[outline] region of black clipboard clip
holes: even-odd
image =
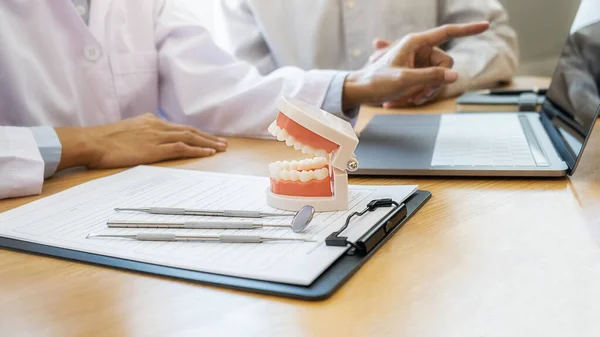
[[[407,215],[407,209],[404,203],[400,204],[388,198],[389,199],[376,199],[371,201],[363,211],[351,213],[348,217],[344,225],[337,231],[330,234],[325,241],[327,246],[345,247],[349,245],[354,248],[349,254],[367,254],[397,226]],[[349,241],[347,237],[339,236],[348,226],[354,216],[361,216],[368,212],[378,209],[380,207],[394,207],[362,236],[355,242]]]

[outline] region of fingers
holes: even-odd
[[[156,128],[163,130],[180,131],[187,131],[195,133],[199,136],[206,138],[215,142],[227,143],[227,140],[224,138],[205,133],[190,126],[178,124],[167,121],[160,119],[153,114],[149,113],[145,113],[137,117],[133,118],[129,120],[133,120],[140,119],[145,120],[150,123]]]
[[[413,69],[409,68],[394,68],[380,69],[374,72],[367,70],[352,72],[348,75],[344,84],[343,95],[343,105],[347,107],[353,107],[363,104],[382,104],[385,102],[398,100],[415,90],[421,89],[427,86],[438,86],[454,82],[458,79],[458,73],[453,70],[439,67]]]
[[[447,54],[447,53],[440,49],[436,47],[432,51],[430,55],[430,65],[435,66],[447,68],[452,68],[454,64],[453,58]]]
[[[225,150],[227,145],[223,143],[213,141],[202,136],[192,131],[188,130],[183,131],[179,130],[180,131],[166,131],[161,133],[160,135],[162,143],[171,143],[182,142],[188,145],[195,147],[210,148],[221,151]]]
[[[425,89],[416,94],[411,98],[412,102],[415,106],[419,106],[431,100],[438,94],[442,87],[438,86],[434,86],[436,87],[428,87]]]
[[[425,87],[421,86],[418,86],[413,89],[407,91],[405,95],[398,99],[392,101],[384,102],[383,107],[387,109],[391,109],[402,108],[412,106],[418,106],[422,105],[427,102],[432,100],[439,92],[442,88],[439,86],[432,87],[430,86]]]
[[[227,141],[225,138],[219,137],[205,133],[190,126],[173,123],[156,118],[153,114],[145,114],[139,117],[145,119],[146,119],[156,134],[158,139],[163,143],[168,143],[183,142],[191,146],[211,148],[221,151],[225,151],[227,147]]]
[[[431,68],[408,69],[402,69],[399,80],[397,84],[398,85],[404,88],[409,88],[420,85],[425,86],[439,86],[455,82],[458,78],[458,73],[453,70],[440,67],[429,67]]]
[[[448,24],[425,31],[426,32],[412,34],[409,38],[408,43],[414,48],[418,48],[424,46],[437,46],[453,39],[475,35],[482,33],[489,28],[489,22],[477,22],[479,23],[459,24]]]
[[[377,38],[373,40],[373,47],[376,51],[377,50],[389,47],[391,44],[391,42],[387,40]]]
[[[220,151],[225,151],[227,147],[227,139],[208,134],[189,126],[182,125],[166,122],[165,127],[167,133],[171,133],[169,136],[172,140],[168,142],[183,141],[190,145],[213,148]],[[186,137],[183,139],[178,139],[173,135],[178,135],[181,137]]]
[[[403,96],[402,98],[395,100],[386,102],[383,104],[383,108],[388,109],[394,109],[403,108],[407,107],[411,105],[409,101],[411,98],[408,96]]]
[[[195,128],[190,126],[166,122],[168,128],[175,131],[179,130],[192,132],[204,138],[217,142],[227,143],[227,140],[224,138],[215,136],[208,133],[203,132]]]
[[[212,148],[207,148],[197,147],[191,146],[183,142],[174,142],[176,143],[161,144],[156,147],[157,154],[156,161],[160,161],[177,159],[205,157],[214,155],[216,152],[216,150]]]
[[[424,86],[418,85],[408,89],[404,91],[402,96],[398,98],[391,101],[385,102],[382,106],[387,109],[399,108],[406,107],[412,105],[412,97],[420,92],[424,90]]]

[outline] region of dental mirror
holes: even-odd
[[[312,220],[315,211],[314,207],[310,205],[306,205],[301,208],[296,214],[292,220],[291,228],[294,232],[298,233],[304,231],[309,224]]]

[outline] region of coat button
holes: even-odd
[[[99,48],[95,46],[87,46],[85,47],[84,48],[84,54],[87,60],[88,59],[90,61],[97,61],[102,55],[102,54]]]
[[[87,13],[87,10],[85,6],[77,6],[76,8],[76,12],[81,16],[82,16]]]

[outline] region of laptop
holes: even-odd
[[[598,13],[595,21],[590,19],[590,15],[577,15],[572,30],[562,51],[540,112],[459,113],[451,114],[377,115],[369,123],[360,135],[356,153],[360,167],[352,174],[363,175],[419,175],[442,176],[532,176],[544,177],[573,175],[590,136],[600,108],[600,64],[596,61],[600,59],[600,0],[583,0],[579,12],[585,7],[587,13]],[[580,17],[587,21],[582,25]]]

